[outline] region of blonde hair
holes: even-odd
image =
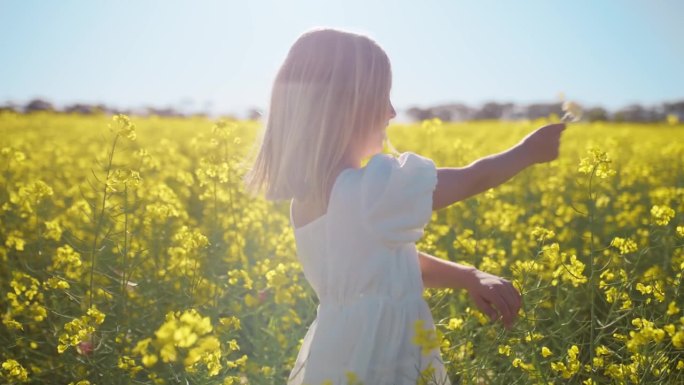
[[[288,200],[309,201],[322,211],[327,209],[325,186],[330,186],[346,151],[357,143],[367,143],[372,129],[382,126],[388,109],[392,78],[390,61],[383,49],[373,40],[364,35],[332,28],[317,27],[307,31],[298,38],[290,49],[274,80],[269,107],[266,114],[266,127],[257,145],[259,150],[252,168],[247,172],[245,180],[248,191],[258,194],[265,185],[267,200]]]

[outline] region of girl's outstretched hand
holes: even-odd
[[[501,318],[505,327],[510,330],[521,306],[521,295],[509,280],[475,269],[472,281],[467,289],[471,298],[480,310],[489,316],[493,322]]]
[[[539,163],[550,162],[558,157],[560,140],[561,135],[566,127],[565,123],[556,123],[543,126],[531,133],[521,140],[521,144],[525,149],[533,163]]]

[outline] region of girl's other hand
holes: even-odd
[[[467,289],[471,298],[480,310],[489,316],[493,322],[501,318],[505,327],[510,330],[522,304],[521,295],[509,280],[475,269],[470,285]]]
[[[526,137],[522,139],[521,143],[533,163],[539,163],[550,162],[558,157],[560,140],[560,136],[566,127],[565,123],[556,123],[544,126],[527,135]]]

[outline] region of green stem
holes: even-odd
[[[590,364],[592,368],[592,373],[593,375],[594,349],[595,321],[595,313],[594,276],[594,231],[593,227],[594,217],[595,203],[592,191],[592,180],[598,165],[598,164],[593,167],[593,169],[589,179],[589,219],[590,241],[589,269],[590,273],[589,281],[590,299],[590,339],[589,344]]]
[[[89,288],[90,286],[89,307],[92,307],[93,297],[93,290],[95,258],[97,247],[97,243],[100,230],[104,217],[108,186],[107,185],[109,178],[113,161],[113,157],[115,149],[119,137],[118,133],[114,140],[110,151],[104,184],[104,189],[102,201],[102,206],[99,217],[97,218],[97,222],[94,233],[93,241],[91,249],[90,258],[91,262],[90,281]]]
[[[128,245],[127,241],[128,227],[128,217],[127,188],[127,183],[124,186],[124,240],[123,250],[122,277],[122,320],[126,320],[126,304],[127,300],[126,293],[127,279],[128,279],[126,275],[127,271],[127,261]]]

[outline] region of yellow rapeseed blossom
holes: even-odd
[[[435,377],[436,371],[432,363],[433,362],[429,362],[427,366],[419,372],[419,376],[418,380],[416,384],[419,385],[431,385],[435,383]]]
[[[272,367],[266,366],[262,366],[259,370],[260,374],[266,377],[269,377],[273,375],[274,373],[274,371]]]
[[[20,271],[12,271],[12,281],[9,283],[12,290],[6,293],[5,296],[9,305],[7,311],[3,316],[3,324],[12,329],[24,329],[20,321],[29,322],[39,322],[44,321],[47,315],[47,311],[44,305],[44,295],[41,290],[42,286],[38,280],[31,276]]]
[[[559,281],[557,278],[559,278],[563,281],[571,283],[575,288],[581,284],[586,283],[587,279],[583,274],[585,268],[585,264],[578,260],[575,255],[571,255],[569,261],[566,261],[566,254],[561,252],[561,260],[562,266],[559,266],[553,273],[552,285],[554,286],[558,285]]]
[[[626,344],[627,348],[632,352],[636,353],[641,346],[653,342],[657,343],[662,341],[666,334],[664,330],[656,327],[653,322],[640,318],[634,318],[631,323],[637,327],[637,331],[630,331],[629,334],[630,338]]]
[[[567,354],[568,354],[566,363],[561,361],[551,362],[550,366],[552,370],[560,373],[562,377],[566,379],[570,378],[580,370],[580,364],[576,357],[579,355],[579,349],[575,344],[568,349]]]
[[[526,342],[530,342],[542,340],[544,337],[544,335],[540,333],[536,332],[529,332],[525,335],[524,339]]]
[[[43,288],[48,289],[59,289],[64,290],[70,288],[70,286],[68,282],[61,279],[57,277],[49,277],[48,280],[43,283]]]
[[[241,326],[240,319],[234,316],[231,316],[227,317],[223,317],[219,318],[219,323],[229,329],[236,331],[241,329]]]
[[[355,372],[351,371],[346,371],[345,374],[346,380],[346,384],[344,385],[365,385],[359,380],[358,376]]]
[[[133,355],[141,356],[141,363],[146,367],[152,367],[160,360],[166,363],[182,360],[184,368],[190,373],[195,372],[199,363],[204,364],[210,376],[216,376],[222,367],[221,362],[221,345],[217,337],[211,334],[213,328],[209,317],[202,317],[196,309],[190,309],[183,312],[178,311],[166,313],[165,322],[155,331],[155,338],[150,337],[140,340],[132,350]]]
[[[684,226],[677,226],[676,228],[676,232],[678,236],[684,238]]]
[[[117,363],[117,367],[126,371],[128,371],[130,377],[133,378],[137,373],[143,369],[143,366],[137,365],[134,359],[127,355],[123,355],[118,357]]]
[[[15,206],[20,217],[25,218],[34,213],[40,204],[42,202],[46,200],[45,198],[52,196],[54,192],[51,186],[41,180],[36,180],[28,183],[18,183],[18,189],[9,191],[9,202]]]
[[[424,328],[424,320],[419,319],[414,322],[414,336],[412,342],[417,345],[421,347],[422,355],[428,355],[434,349],[439,348],[440,344],[440,340],[436,330],[429,328]]]
[[[136,137],[136,128],[135,124],[133,124],[128,116],[123,114],[115,114],[112,118],[113,123],[109,124],[109,130],[119,136],[123,137],[132,141],[135,141]]]
[[[634,252],[638,250],[637,244],[634,240],[627,238],[616,237],[611,241],[610,245],[618,249],[620,254],[622,255]]]
[[[531,232],[530,233],[531,237],[535,239],[538,242],[543,242],[551,239],[555,237],[555,232],[551,230],[538,226],[535,226]]]
[[[674,346],[678,349],[680,349],[684,348],[684,329],[679,329],[671,338],[673,346]]]
[[[13,382],[28,382],[28,372],[20,363],[13,359],[8,359],[1,364],[2,371],[0,371],[1,376]]]
[[[666,314],[671,316],[677,314],[680,310],[679,308],[674,301],[673,301],[668,304],[668,308],[667,309]]]
[[[25,241],[23,238],[23,234],[19,231],[13,230],[9,232],[5,241],[5,246],[12,248],[18,251],[24,251]]]
[[[463,325],[464,321],[462,318],[450,318],[448,323],[446,327],[449,330],[456,330],[460,329]]]
[[[651,215],[657,225],[664,226],[668,224],[670,220],[674,217],[675,211],[671,208],[667,206],[653,205],[650,211]]]
[[[77,345],[89,339],[95,331],[97,326],[103,323],[105,318],[105,314],[101,312],[93,305],[92,307],[88,309],[85,315],[75,319],[65,324],[63,328],[64,332],[60,334],[58,341],[59,341],[57,349],[58,353],[64,353],[68,347]]]
[[[49,220],[42,223],[45,227],[44,237],[47,239],[51,239],[56,241],[60,241],[63,230],[58,220]]]
[[[243,354],[244,355],[235,360],[228,360],[227,363],[227,367],[230,368],[236,368],[241,366],[245,366],[248,359],[248,356]]]
[[[48,267],[48,271],[55,272],[62,272],[66,278],[77,281],[83,276],[84,270],[82,260],[80,254],[69,245],[65,245],[57,248],[55,253],[52,258],[52,264]]]
[[[588,151],[589,152],[589,156],[580,159],[580,164],[578,169],[579,173],[590,174],[594,172],[596,176],[602,179],[615,175],[616,171],[610,168],[612,161],[607,152],[595,147],[590,147]]]

